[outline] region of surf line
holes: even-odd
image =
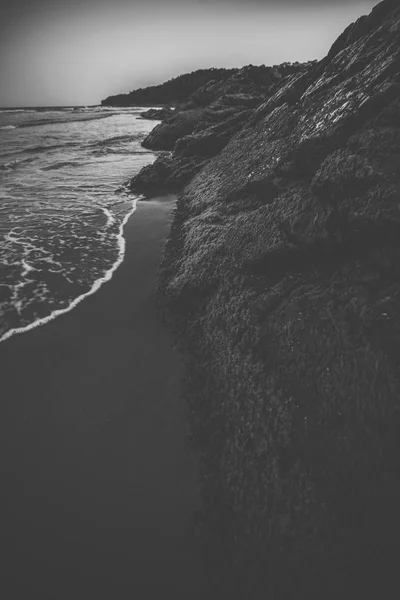
[[[0,342],[3,342],[15,335],[29,331],[37,327],[42,326],[55,319],[59,316],[72,310],[84,299],[99,290],[102,285],[111,279],[113,274],[123,261],[125,255],[126,245],[126,241],[123,234],[125,225],[137,209],[137,202],[145,198],[143,196],[139,196],[132,201],[132,208],[124,218],[119,228],[118,241],[118,247],[119,251],[117,259],[111,268],[106,272],[104,276],[96,280],[89,291],[75,298],[66,308],[55,310],[49,315],[33,322],[23,327],[15,328],[9,330],[0,337]]]

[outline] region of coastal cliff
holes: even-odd
[[[126,94],[120,94],[109,97],[101,101],[101,106],[112,106],[123,107],[130,106],[175,105],[185,101],[188,97],[200,87],[206,84],[210,81],[222,81],[228,78],[239,69],[222,69],[212,68],[210,69],[201,69],[185,74],[181,75],[159,85],[136,89]]]
[[[396,571],[400,546],[400,22],[398,1],[386,0],[346,29],[323,60],[296,66],[290,74],[271,67],[271,83],[250,82],[250,88],[217,97],[206,87],[200,91],[204,106],[195,98],[151,133],[147,146],[170,149],[132,180],[132,189],[151,192],[157,186],[181,190],[166,250],[160,284],[160,301],[187,363],[186,397],[190,405],[192,443],[202,458],[204,510],[198,517],[196,533],[210,551],[217,551],[237,567],[249,598],[325,598],[384,597],[394,583],[399,593]]]
[[[175,112],[154,128],[141,144],[150,150],[175,151],[172,153],[160,154],[154,163],[143,169],[131,182],[132,190],[146,195],[155,193],[159,190],[175,191],[180,189],[193,178],[195,174],[201,170],[210,159],[219,153],[236,133],[240,131],[252,113],[281,87],[283,81],[300,72],[308,72],[317,61],[306,63],[286,63],[272,67],[248,65],[236,71],[228,78],[222,81],[211,81],[195,90]]]

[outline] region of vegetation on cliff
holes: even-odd
[[[202,458],[205,509],[196,528],[211,550],[220,548],[243,576],[247,597],[284,599],[386,597],[393,584],[398,592],[397,570],[400,546],[400,372],[400,7],[392,0],[386,0],[342,33],[324,60],[302,66],[273,82],[268,91],[246,92],[247,97],[265,95],[253,106],[212,98],[205,108],[191,98],[187,110],[200,114],[191,132],[182,127],[184,137],[174,140],[174,154],[165,153],[132,182],[133,188],[142,181],[169,183],[186,186],[179,198],[164,262],[160,290],[168,318],[176,330],[187,362],[187,394],[191,408],[193,441]],[[218,142],[231,118],[237,121],[219,147]],[[188,120],[188,115],[176,115],[171,119]],[[220,121],[218,111],[229,112]],[[181,180],[173,175],[180,166]],[[227,110],[240,104],[240,112]]]
[[[225,80],[239,70],[237,69],[209,68],[211,69],[201,69],[175,77],[159,85],[136,89],[126,94],[122,94],[111,96],[100,102],[104,106],[121,106],[119,107],[134,106],[163,105],[173,105],[178,104],[187,100],[189,96],[199,88],[212,80],[219,81]]]

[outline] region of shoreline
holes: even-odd
[[[108,269],[102,277],[94,281],[91,288],[86,292],[73,299],[69,305],[65,308],[55,310],[50,315],[40,318],[25,326],[7,330],[4,334],[0,336],[0,344],[14,336],[25,333],[34,329],[45,325],[60,316],[71,311],[81,302],[87,297],[97,292],[103,284],[111,280],[114,273],[122,263],[124,259],[126,250],[126,241],[124,233],[124,229],[129,220],[136,211],[138,202],[143,199],[143,195],[140,195],[132,201],[132,208],[126,215],[121,223],[118,238],[118,248],[119,252],[118,257],[114,264]]]
[[[0,409],[2,493],[1,502],[3,551],[7,557],[3,567],[17,595],[25,591],[40,593],[43,598],[69,598],[73,590],[74,597],[109,597],[112,592],[120,598],[137,593],[143,599],[171,591],[179,598],[219,597],[220,589],[216,574],[210,573],[189,544],[188,528],[191,517],[201,507],[196,462],[190,452],[186,432],[186,411],[180,397],[182,366],[172,346],[172,337],[161,323],[156,307],[156,282],[164,245],[169,231],[175,199],[173,195],[141,202],[125,226],[126,250],[124,260],[108,282],[70,311],[24,335],[14,335],[0,346],[0,363],[3,367],[2,386],[7,392]]]

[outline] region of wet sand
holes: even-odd
[[[11,338],[0,345],[1,520],[2,524],[2,587],[7,585],[7,598],[36,597],[57,599],[134,598],[143,600],[171,595],[175,599],[221,597],[221,589],[188,544],[186,530],[190,517],[199,506],[199,489],[195,462],[190,453],[186,437],[185,409],[179,398],[181,366],[172,346],[170,333],[162,326],[156,310],[156,277],[171,219],[174,200],[172,196],[141,203],[125,227],[127,246],[124,262],[97,293],[87,298],[72,311],[41,327]]]

